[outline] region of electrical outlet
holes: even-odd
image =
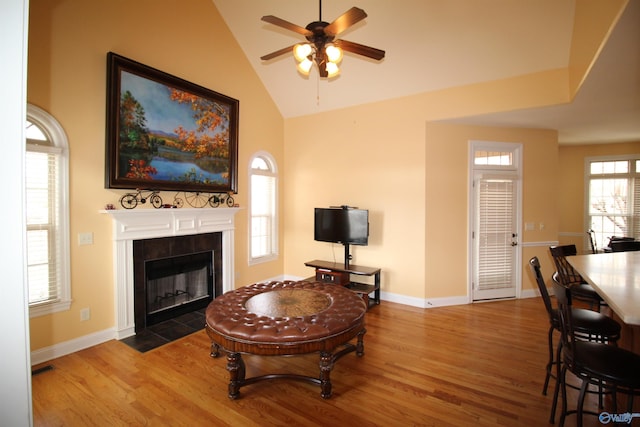
[[[93,233],[91,232],[86,232],[84,233],[79,233],[78,236],[78,244],[81,245],[92,245],[93,243]]]
[[[83,321],[88,321],[90,318],[90,309],[88,308],[84,308],[80,310],[80,320]]]

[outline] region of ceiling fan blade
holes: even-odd
[[[265,55],[260,58],[262,60],[266,61],[274,58],[287,53],[291,53],[292,52],[295,45],[291,45],[293,46],[286,47],[273,52]]]
[[[342,32],[351,26],[367,17],[366,12],[362,9],[355,7],[353,7],[336,19],[324,29],[325,33],[326,34],[335,36]]]
[[[385,51],[357,43],[352,42],[345,40],[338,40],[333,43],[345,51],[368,57],[377,60],[382,60],[385,56]]]
[[[311,36],[313,33],[305,28],[302,27],[272,15],[262,16],[261,20],[297,33],[302,35],[306,37],[307,36]]]

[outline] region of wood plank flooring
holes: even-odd
[[[277,380],[242,387],[238,401],[227,398],[228,375],[225,356],[215,359],[209,356],[210,344],[204,330],[145,353],[140,353],[121,342],[112,341],[47,362],[53,369],[33,376],[34,426],[339,426],[547,426],[553,390],[553,379],[547,397],[541,394],[547,355],[546,336],[548,321],[540,298],[423,309],[385,302],[367,312],[367,333],[365,337],[365,355],[359,359],[353,352],[338,360],[332,372],[333,396],[327,400],[320,398],[320,387],[305,382]],[[246,356],[247,376],[278,372],[299,373],[317,376],[318,354],[292,357],[266,357]],[[585,426],[601,425],[595,417],[587,417]],[[565,425],[576,425],[573,417]]]

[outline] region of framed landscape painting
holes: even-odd
[[[217,193],[224,192],[237,192],[238,122],[239,102],[234,99],[123,57],[109,51],[107,58],[106,170],[105,184],[107,188],[164,190]]]

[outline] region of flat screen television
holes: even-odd
[[[317,241],[340,243],[347,245],[361,245],[366,246],[368,243],[369,232],[368,209],[344,208],[315,208],[314,231],[314,239]]]

